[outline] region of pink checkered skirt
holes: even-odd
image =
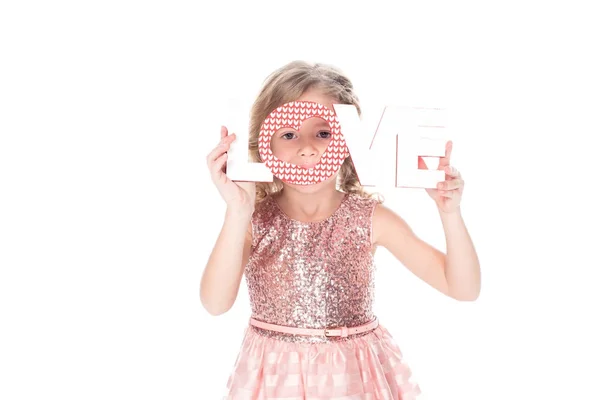
[[[259,334],[250,326],[246,329],[240,352],[228,381],[224,399],[229,400],[414,400],[421,393],[418,384],[413,381],[411,371],[404,359],[401,351],[386,328],[380,324],[377,328],[366,334],[345,340],[322,343],[297,343],[284,341]]]

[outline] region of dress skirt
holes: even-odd
[[[377,328],[365,334],[340,340],[334,340],[322,343],[302,343],[285,341],[259,334],[252,325],[247,327],[242,342],[241,348],[226,386],[224,400],[404,400],[414,400],[420,393],[420,387],[412,380],[412,373],[394,339],[385,327],[380,324]]]

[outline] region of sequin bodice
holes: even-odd
[[[274,199],[269,197],[257,205],[253,218],[253,235],[252,250],[245,272],[253,318],[273,324],[306,328],[332,328],[344,326],[357,326],[373,320],[374,279],[375,267],[371,243],[371,219],[376,201],[353,194],[345,196],[338,209],[327,219],[317,222],[302,222],[289,218],[279,207]],[[263,330],[263,334],[290,339],[292,335]],[[318,341],[324,339],[314,338],[293,338],[294,341]]]

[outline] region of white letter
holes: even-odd
[[[228,156],[226,170],[226,175],[233,181],[266,182],[273,182],[273,174],[265,164],[261,162],[249,162],[249,121],[241,116],[248,115],[249,108],[242,108],[239,102],[231,99],[227,103],[227,113],[225,126],[228,128],[229,134],[236,133],[236,138],[228,151]]]
[[[376,186],[380,184],[387,186],[421,188],[436,188],[437,183],[445,179],[445,171],[437,170],[418,170],[418,157],[443,157],[445,153],[445,141],[421,137],[421,131],[420,126],[424,126],[428,123],[424,118],[431,118],[430,113],[438,111],[437,109],[426,109],[425,114],[422,109],[399,106],[385,106],[381,112],[381,117],[374,129],[374,134],[368,135],[369,127],[373,128],[373,124],[361,121],[356,108],[352,105],[333,104],[335,109],[350,153],[356,169],[360,183],[364,186]],[[375,142],[376,135],[380,140]],[[379,150],[372,150],[377,146]]]

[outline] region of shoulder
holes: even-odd
[[[368,213],[372,214],[376,206],[382,202],[378,199],[367,194],[357,193],[347,193],[347,206],[357,212],[362,210]]]
[[[255,204],[255,208],[252,217],[252,222],[255,224],[259,224],[262,222],[269,221],[277,210],[277,206],[273,199],[271,195],[267,195],[262,199]]]
[[[278,209],[276,204],[273,200],[271,195],[268,195],[255,203],[255,208],[252,215],[248,229],[247,239],[251,240],[253,243],[267,231],[274,223],[276,215],[275,215]]]
[[[366,223],[371,223],[375,211],[378,205],[382,203],[380,199],[367,193],[361,193],[351,192],[346,195],[346,198],[343,203],[344,205],[346,215],[353,218],[358,217]]]

